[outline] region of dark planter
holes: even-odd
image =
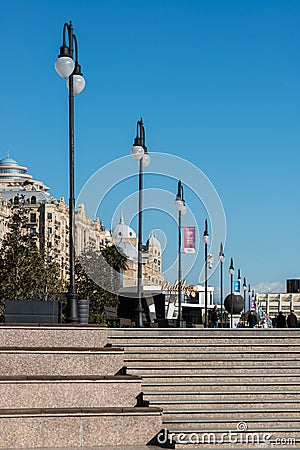
[[[5,302],[5,323],[48,323],[50,324],[55,323],[61,323],[61,303],[58,301],[27,300],[26,300],[10,300]]]
[[[88,324],[89,322],[89,306],[90,300],[84,299],[79,299],[78,302],[78,309],[79,323],[82,324]]]

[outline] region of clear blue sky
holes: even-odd
[[[200,168],[215,186],[223,203],[227,222],[226,271],[232,255],[236,266],[253,286],[261,283],[260,290],[271,288],[276,291],[285,284],[285,278],[300,277],[299,201],[300,137],[300,2],[296,0],[84,0],[2,1],[0,23],[1,55],[1,114],[0,157],[6,156],[7,152],[21,164],[26,165],[33,176],[49,185],[54,196],[68,198],[68,151],[67,90],[63,81],[52,68],[61,44],[63,23],[72,19],[78,40],[80,61],[87,83],[85,91],[76,98],[76,190],[77,194],[91,175],[105,164],[128,154],[135,132],[135,122],[141,115],[145,120],[148,152],[164,152],[186,159]],[[162,220],[154,213],[145,219],[145,237],[151,229],[161,228],[168,238],[166,254],[166,261],[176,254],[176,223]],[[110,228],[112,215],[124,197],[136,189],[136,181],[133,177],[122,189],[115,188],[99,213],[105,224]],[[159,176],[145,182],[147,187],[153,187],[153,183],[176,193],[176,182],[164,183]],[[192,210],[201,233],[206,216],[203,207]],[[199,275],[203,251],[200,246],[199,270],[195,266],[188,281],[194,283]],[[190,207],[194,206],[192,194],[186,187],[186,200]],[[218,286],[217,272],[210,282]]]

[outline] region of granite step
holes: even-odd
[[[212,374],[202,373],[199,371],[190,370],[189,372],[175,369],[164,373],[163,369],[150,371],[139,369],[132,370],[127,368],[127,373],[133,375],[138,375],[143,377],[143,384],[150,382],[160,382],[164,380],[168,383],[188,383],[193,382],[199,384],[212,382],[212,375],[216,384],[224,384],[224,376],[225,378],[225,384],[232,382],[244,385],[251,383],[260,383],[263,381],[271,382],[276,384],[285,381],[289,382],[291,384],[300,382],[300,374],[296,375],[296,371],[294,374],[280,373],[270,373],[266,374],[262,372],[254,374],[244,373],[237,373],[235,374],[231,373],[229,378],[226,374]]]
[[[190,353],[179,353],[169,354],[168,357],[164,358],[164,367],[175,365],[182,365],[188,362],[189,366],[198,366],[210,368],[211,367],[225,367],[237,366],[241,367],[250,366],[257,366],[263,368],[267,366],[272,367],[278,367],[278,357],[267,357],[263,355],[254,359],[253,356],[248,357],[219,354],[217,355],[203,355],[203,353],[194,352]],[[161,364],[162,356],[156,353],[150,354],[146,352],[142,355],[138,354],[133,354],[126,352],[124,358],[124,363],[129,366],[139,365],[140,366],[151,366]],[[292,357],[280,358],[280,361],[283,366],[294,367],[300,368],[300,358],[290,356]]]
[[[74,347],[68,348],[61,348],[57,347],[53,348],[43,347],[15,348],[11,347],[8,349],[0,348],[0,376],[37,375],[63,375],[67,376],[80,375],[115,375],[123,369],[124,363],[123,359],[124,355],[123,349],[119,348],[78,348]]]
[[[156,391],[152,392],[143,390],[144,398],[152,404],[159,402],[173,402],[177,401],[189,403],[211,401],[216,402],[233,403],[231,404],[242,403],[247,404],[247,402],[266,402],[264,401],[273,402],[285,400],[288,401],[300,402],[300,391],[291,390],[282,392],[265,390],[245,391],[240,389],[235,391],[229,390],[228,391],[225,385],[223,391],[219,392],[211,391],[202,392],[200,389],[197,391],[179,391],[171,393],[167,391]]]
[[[184,419],[186,420],[173,418],[168,419],[164,418],[163,421],[163,426],[169,430],[173,430],[176,429],[178,433],[181,430],[185,431],[191,428],[195,429],[199,432],[210,429],[217,430],[221,429],[236,430],[241,423],[246,424],[247,430],[257,429],[290,428],[300,428],[300,419],[299,415],[296,417],[273,417],[271,414],[267,417],[247,417],[246,421],[243,415],[242,420],[236,420],[233,418],[212,418]]]
[[[197,423],[199,420],[208,419],[212,420],[223,419],[224,423],[231,420],[238,422],[243,421],[257,420],[267,418],[273,418],[275,420],[280,420],[281,418],[296,419],[300,417],[300,409],[296,407],[291,408],[276,404],[272,404],[269,408],[264,405],[258,404],[250,406],[245,404],[243,410],[231,408],[229,404],[225,407],[216,409],[208,408],[203,406],[198,408],[188,408],[184,405],[180,408],[173,408],[165,407],[164,412],[163,421],[167,423],[170,421],[182,422],[184,424],[193,423]]]
[[[217,377],[226,376],[226,374],[235,375],[235,376],[239,374],[244,375],[246,374],[257,375],[263,374],[268,375],[274,375],[283,374],[299,376],[300,374],[300,366],[293,366],[293,364],[287,365],[283,365],[279,368],[278,365],[269,365],[262,367],[251,365],[247,365],[243,366],[239,365],[233,365],[225,367],[221,365],[213,367],[211,366],[202,366],[200,361],[194,365],[189,365],[187,361],[183,364],[174,364],[167,365],[156,362],[156,364],[133,364],[125,361],[126,366],[128,371],[143,371],[148,374],[155,373],[160,373],[162,369],[165,374],[175,373],[179,373],[183,371],[201,375],[214,375]]]
[[[30,409],[0,410],[0,432],[1,436],[0,449],[27,448],[68,448],[77,447],[126,446],[146,446],[162,428],[162,410],[158,408],[121,408],[75,408],[53,409]]]
[[[210,400],[189,400],[188,403],[185,399],[179,400],[166,400],[166,399],[151,401],[151,406],[163,407],[165,415],[170,411],[182,410],[182,408],[187,411],[192,411],[194,408],[197,412],[201,408],[214,411],[218,410],[222,412],[222,409],[231,409],[234,411],[242,411],[245,407],[245,400],[241,399],[235,399],[234,402],[230,399],[216,399],[214,398]],[[271,408],[275,406],[281,408],[298,409],[299,405],[294,399],[277,399],[273,401],[268,399],[256,399],[252,398],[247,407],[250,410],[258,406],[266,408]]]
[[[141,402],[141,377],[127,376],[122,376],[58,376],[43,376],[0,377],[0,409],[45,408],[73,408],[78,407],[82,408],[95,407],[131,407],[135,406]]]
[[[278,354],[287,352],[292,354],[299,355],[300,353],[300,343],[296,344],[291,342],[284,344],[280,343],[274,344],[268,342],[264,344],[259,343],[255,344],[248,342],[237,344],[239,343],[234,343],[224,344],[223,342],[217,343],[212,343],[208,345],[204,345],[201,343],[178,343],[176,339],[171,343],[160,342],[144,343],[139,341],[135,342],[126,343],[122,340],[118,345],[112,345],[112,347],[117,346],[126,349],[126,354],[138,354],[142,355],[149,354],[161,354],[165,356],[169,354],[180,353],[192,354],[196,352],[200,354],[212,355],[217,354],[224,354],[237,355],[242,353],[262,355],[274,356],[278,358]]]
[[[13,343],[14,348],[35,347],[68,348],[72,347],[79,348],[96,348],[103,347],[107,344],[108,334],[108,327],[96,325],[86,325],[78,324],[74,325],[66,324],[57,324],[53,325],[41,324],[0,324],[0,346],[6,348],[11,347]]]
[[[300,381],[294,381],[292,385],[289,381],[284,381],[284,379],[275,383],[272,381],[266,381],[262,380],[258,381],[250,381],[249,383],[242,385],[237,381],[226,380],[225,384],[217,383],[211,381],[207,382],[182,382],[180,378],[179,378],[174,382],[165,381],[163,377],[159,381],[155,382],[147,381],[142,377],[142,388],[145,394],[149,392],[150,393],[164,391],[169,394],[184,391],[182,390],[187,390],[191,392],[200,392],[204,393],[208,391],[216,393],[221,393],[226,392],[229,390],[235,390],[235,392],[257,392],[257,390],[264,390],[272,392],[282,392],[291,388],[300,390]]]

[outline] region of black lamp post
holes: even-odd
[[[85,81],[81,72],[81,67],[78,62],[78,50],[76,37],[73,33],[73,28],[71,20],[69,24],[65,23],[63,29],[63,43],[60,49],[60,53],[55,64],[55,69],[60,76],[67,79],[67,86],[69,90],[69,184],[69,252],[70,280],[67,295],[67,315],[66,320],[70,323],[79,323],[77,299],[78,300],[75,278],[75,211],[74,166],[74,95],[81,93],[85,86]],[[72,57],[75,48],[75,61]],[[68,37],[68,43],[66,39],[66,34]]]
[[[207,219],[205,221],[205,227],[202,239],[205,249],[205,328],[208,328],[208,282],[207,278],[208,258],[208,246],[210,242],[210,240],[208,232],[208,228]]]
[[[244,301],[244,324],[245,326],[246,314],[246,294],[247,288],[246,279],[244,276],[243,285]]]
[[[248,286],[248,300],[249,312],[251,308],[250,298],[251,296],[251,287],[249,283]]]
[[[178,189],[174,204],[175,209],[178,211],[178,308],[177,323],[177,327],[180,327],[181,319],[181,292],[182,280],[181,257],[181,222],[182,216],[186,213],[187,209],[185,204],[183,187],[181,182],[179,179],[178,184]]]
[[[223,251],[223,245],[221,242],[220,247],[219,257],[220,267],[220,294],[221,312],[221,327],[223,327],[223,264],[225,261],[225,257]]]
[[[238,270],[238,274],[237,279],[239,282],[239,288],[241,288],[241,280],[242,282],[241,276],[241,272],[239,268]]]
[[[231,301],[231,320],[230,325],[231,323],[231,329],[233,326],[233,277],[234,273],[233,258],[231,258],[231,260],[229,270],[230,277],[231,283],[231,297],[230,295]]]
[[[139,165],[139,184],[138,207],[138,261],[137,284],[137,294],[136,317],[136,327],[143,327],[143,317],[142,298],[143,284],[142,275],[143,277],[142,268],[142,211],[143,189],[143,168],[145,168],[149,165],[150,161],[150,157],[147,152],[147,148],[145,144],[145,131],[143,123],[142,118],[137,122],[137,128],[136,135],[133,146],[131,149],[131,155],[133,159],[137,161]]]

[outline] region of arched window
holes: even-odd
[[[31,204],[36,204],[37,201],[36,196],[32,196],[31,199]]]
[[[19,198],[20,197],[16,196],[14,198],[14,205],[19,205]]]

